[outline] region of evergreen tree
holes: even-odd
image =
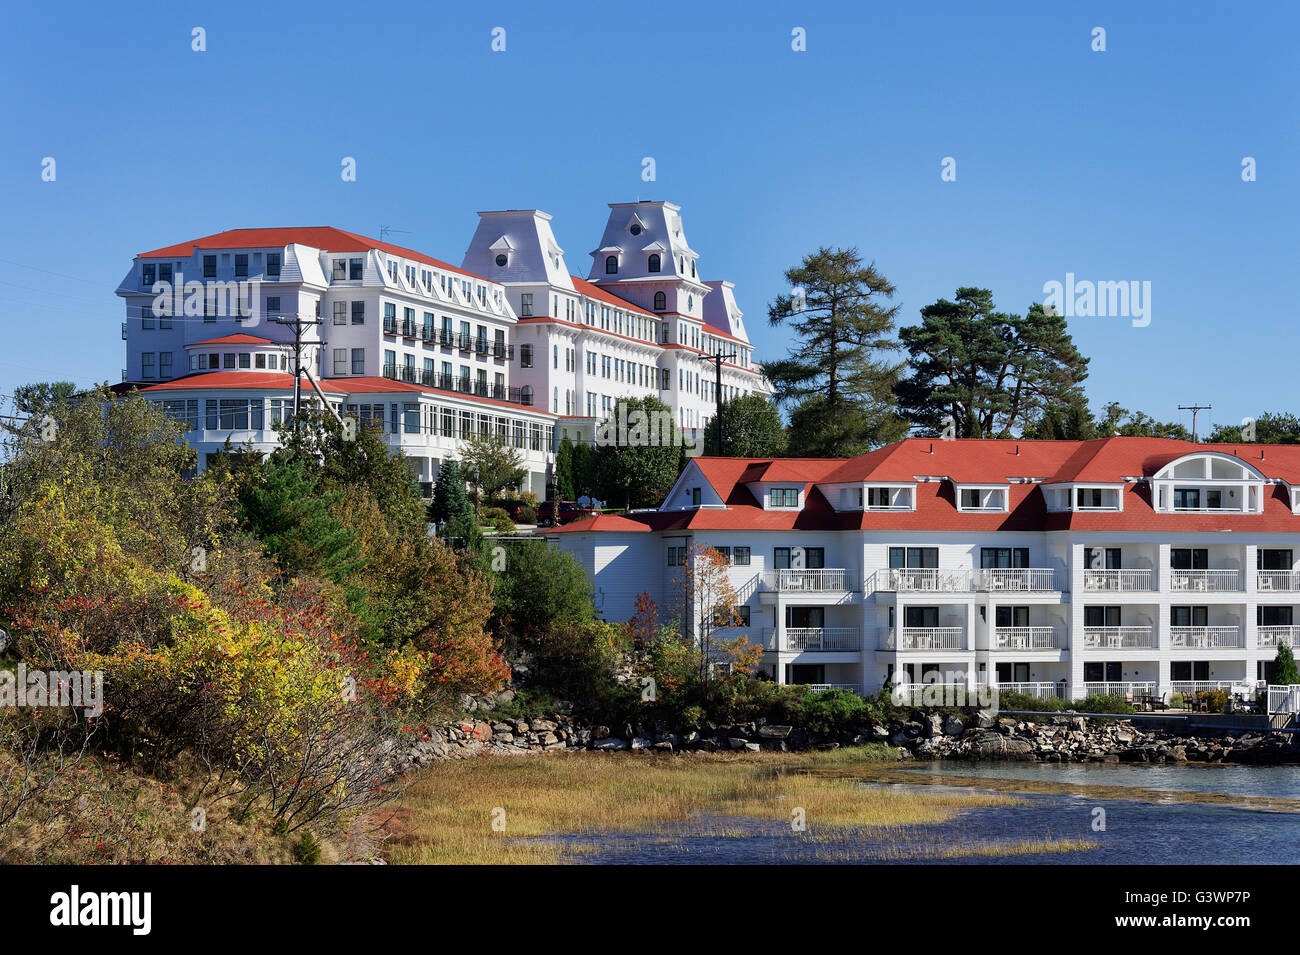
[[[559,496],[561,500],[574,500],[576,496],[575,486],[574,445],[566,435],[560,443],[556,453],[555,468]]]
[[[456,524],[462,528],[468,524],[475,524],[473,508],[466,487],[466,480],[459,464],[453,460],[445,460],[440,466],[429,511],[429,519],[435,523],[449,525]]]
[[[1278,412],[1260,414],[1253,424],[1254,434],[1249,440],[1260,443],[1281,444],[1300,444],[1300,418],[1293,414]],[[1243,435],[1241,425],[1220,425],[1214,429],[1208,441],[1218,443],[1239,443],[1247,440]]]
[[[783,456],[787,450],[787,441],[784,427],[775,404],[764,395],[755,394],[735,398],[722,404],[721,413],[723,438],[721,451],[717,447],[716,428],[711,422],[707,431],[705,453],[711,455],[757,458]]]
[[[892,337],[898,306],[886,304],[896,290],[872,264],[864,267],[856,249],[830,249],[822,247],[784,274],[786,279],[799,293],[778,296],[768,308],[771,325],[791,327],[797,339],[787,359],[766,364],[763,370],[775,389],[777,401],[791,404],[792,423],[797,415],[812,426],[800,438],[803,453],[822,456],[847,456],[905,435],[906,425],[894,415],[894,389],[900,367],[886,356],[900,346]]]
[[[1074,346],[1063,317],[1049,313],[1041,304],[1033,304],[1023,317],[996,311],[990,290],[965,287],[957,289],[956,301],[941,300],[921,310],[922,324],[899,329],[899,337],[909,353],[912,372],[897,388],[901,409],[922,433],[942,435],[950,424],[956,437],[1008,437],[1034,427],[1048,408],[1082,401],[1081,382],[1087,377],[1087,361]]]
[[[1274,681],[1277,685],[1295,685],[1300,684],[1300,670],[1297,666],[1292,650],[1285,642],[1278,645],[1275,662]]]

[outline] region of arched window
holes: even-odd
[[[688,296],[687,305],[688,314],[693,311],[693,296]]]
[[[664,291],[655,292],[654,299],[654,309],[658,311],[666,310],[666,295]]]
[[[617,274],[618,268],[617,256],[613,255],[610,255],[606,257],[605,270],[606,274]]]
[[[657,273],[661,271],[661,258],[659,254],[654,253],[649,256],[648,263],[648,271],[652,273]]]
[[[520,390],[520,403],[527,406],[532,406],[533,402],[533,390],[532,386],[523,386]]]

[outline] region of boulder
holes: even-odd
[[[789,737],[793,727],[786,725],[766,724],[758,728],[758,735],[764,739],[783,740]]]
[[[614,737],[607,737],[593,741],[592,748],[596,750],[625,750],[629,749],[629,744],[625,739]]]
[[[1032,758],[1032,747],[1028,740],[1018,737],[1010,736],[1003,732],[989,731],[980,731],[970,736],[970,757],[978,759],[999,759],[1016,760]]]
[[[961,736],[965,729],[964,725],[960,719],[951,716],[944,720],[942,729],[944,736]]]

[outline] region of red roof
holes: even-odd
[[[661,317],[660,315],[633,304],[580,277],[571,275],[575,291],[590,297],[627,310],[654,317]]]
[[[294,386],[294,376],[285,372],[246,371],[235,371],[200,372],[182,377],[141,387],[142,392],[201,389],[261,389],[291,391]],[[303,390],[310,390],[310,384],[304,381]],[[335,389],[326,387],[322,390],[330,391]]]
[[[1116,437],[1091,441],[937,440],[911,438],[851,459],[795,459],[695,458],[693,463],[727,505],[636,515],[649,528],[670,533],[703,530],[795,530],[1022,531],[1079,530],[1213,532],[1221,530],[1300,533],[1300,517],[1292,514],[1286,485],[1266,485],[1263,515],[1201,513],[1157,514],[1151,506],[1149,485],[1124,479],[1151,477],[1172,460],[1196,452],[1215,452],[1237,457],[1266,476],[1300,486],[1300,445],[1203,444],[1167,439]],[[916,484],[915,511],[835,511],[816,485],[874,481]],[[1076,481],[1123,485],[1123,512],[1047,512],[1041,484]],[[1006,485],[1009,505],[1006,513],[958,512],[953,483]],[[746,484],[775,481],[800,484],[805,490],[805,507],[798,511],[762,509]],[[922,476],[948,480],[919,481]],[[1034,482],[1010,483],[1030,477]]]
[[[230,344],[272,344],[270,339],[239,333],[187,344],[186,348],[201,345]]]
[[[329,252],[362,252],[374,249],[457,273],[478,278],[482,277],[450,264],[409,249],[328,226],[311,227],[253,228],[228,230],[185,242],[139,254],[137,258],[189,258],[196,247],[202,250],[223,250],[273,248],[299,244]]]
[[[576,521],[546,530],[546,534],[600,531],[605,532],[647,532],[651,529],[646,522],[611,514],[603,514],[586,517]]]

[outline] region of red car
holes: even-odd
[[[556,516],[556,501],[546,501],[537,508],[538,522],[543,525],[566,524],[587,517],[601,514],[600,509],[584,508],[575,502],[567,501],[558,501],[558,520]]]

